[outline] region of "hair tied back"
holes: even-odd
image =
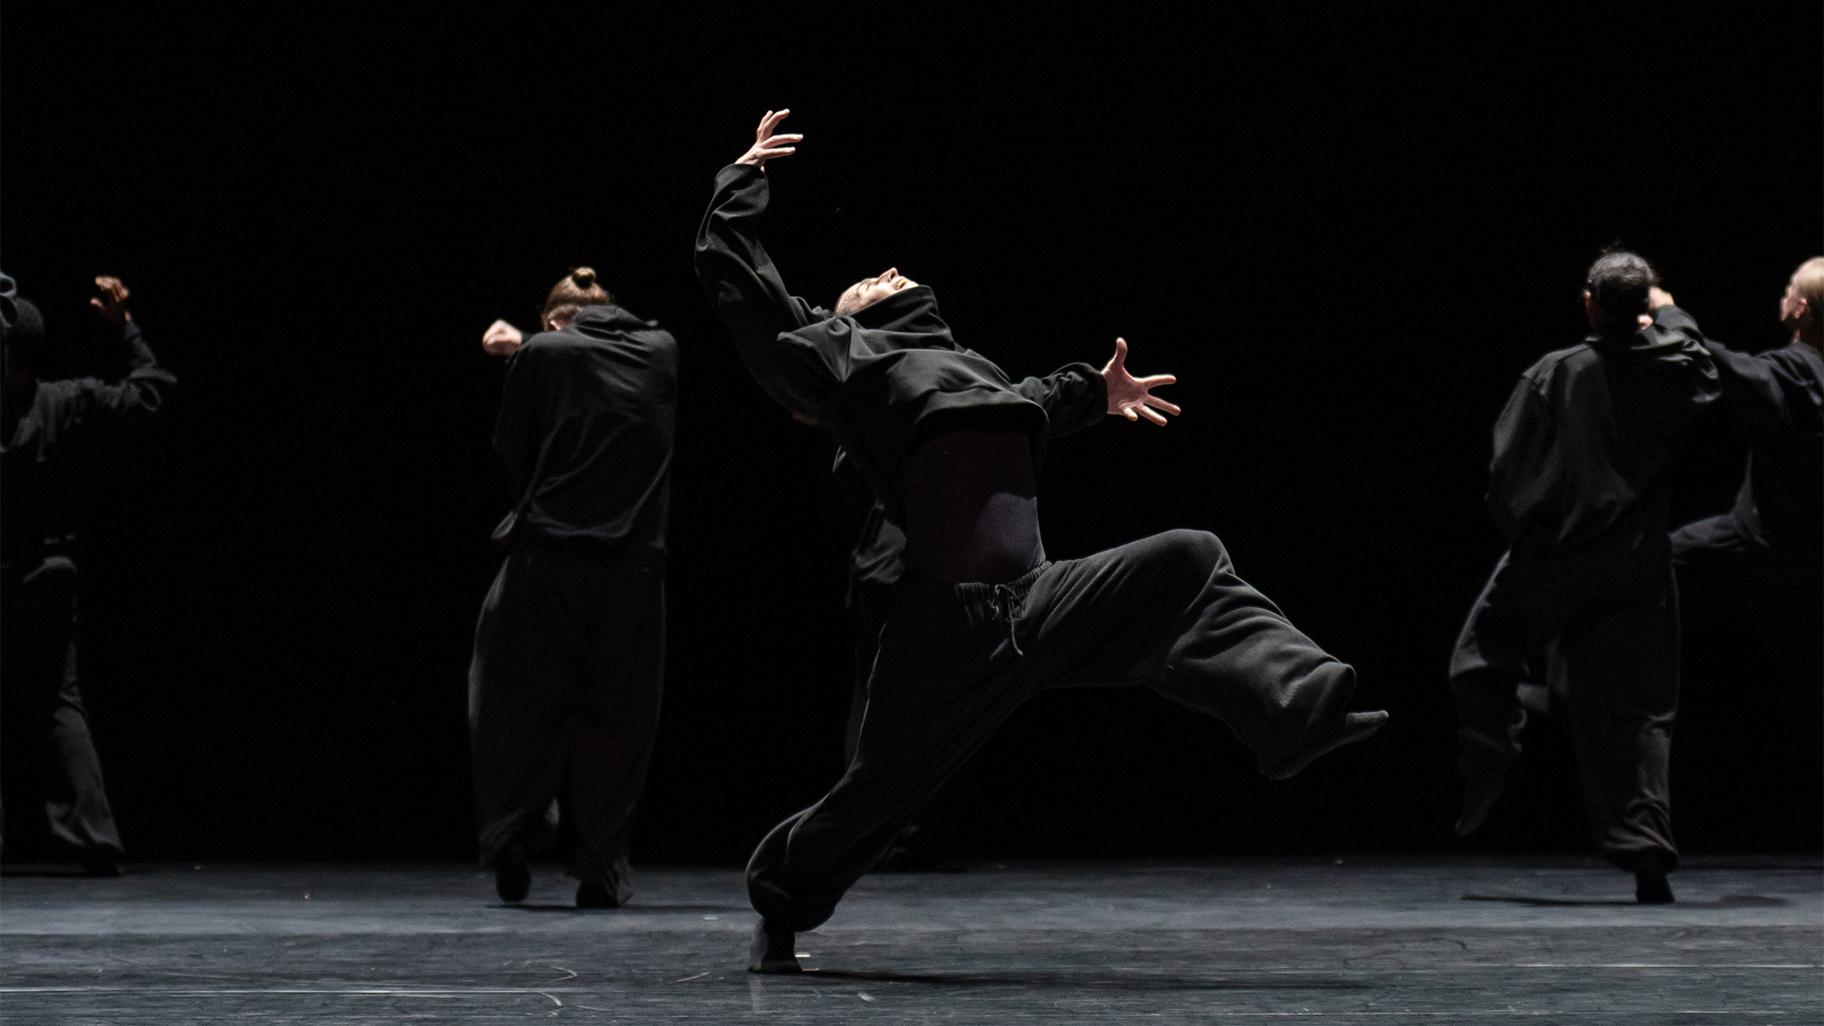
[[[597,273],[592,267],[574,267],[570,273],[571,280],[579,289],[586,289],[594,285],[597,279]]]

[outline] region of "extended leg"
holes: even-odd
[[[1223,721],[1254,754],[1263,773],[1276,778],[1292,775],[1321,753],[1372,732],[1385,716],[1372,713],[1349,725],[1344,712],[1355,683],[1354,672],[1296,629],[1272,602],[1237,576],[1225,547],[1212,533],[1183,530],[1163,533],[1082,559],[1062,563],[1040,579],[1028,598],[1017,629],[1029,654],[1027,672],[1051,685],[1145,684],[1178,702]]]

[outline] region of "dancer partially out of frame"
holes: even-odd
[[[1179,408],[1152,392],[1172,376],[1135,377],[1126,370],[1127,344],[1119,339],[1105,368],[1073,363],[1046,377],[1013,381],[993,361],[956,343],[930,289],[890,269],[843,289],[831,311],[790,294],[759,239],[759,223],[769,199],[765,163],[793,153],[802,136],[777,132],[786,110],[763,116],[750,149],[720,174],[694,250],[699,277],[757,383],[781,405],[830,427],[905,533],[905,571],[880,641],[858,745],[845,774],[821,801],[781,823],[760,843],[748,866],[749,897],[760,914],[750,955],[751,972],[795,972],[794,933],[818,927],[949,775],[1036,689],[1067,684],[1142,685],[1222,721],[1247,745],[1268,777],[1287,778],[1327,751],[1366,737],[1386,720],[1386,712],[1347,713],[1355,673],[1296,630],[1270,601],[1239,578],[1221,541],[1205,531],[1171,531],[1082,559],[1051,561],[1043,548],[1037,512],[1037,469],[1047,441],[1114,415],[1161,424]]]
[[[1482,824],[1502,791],[1506,772],[1518,756],[1525,712],[1518,694],[1523,683],[1549,673],[1558,678],[1552,691],[1566,693],[1588,816],[1604,857],[1635,874],[1638,902],[1672,902],[1667,876],[1678,860],[1670,823],[1668,766],[1679,674],[1677,599],[1667,533],[1671,463],[1680,429],[1718,395],[1717,374],[1692,320],[1674,306],[1648,313],[1657,274],[1643,258],[1616,250],[1598,258],[1587,271],[1583,302],[1591,333],[1580,345],[1546,354],[1521,375],[1495,427],[1487,507],[1510,542],[1463,626],[1448,668],[1458,715],[1459,762],[1465,788],[1456,830],[1465,835]]]
[[[1718,371],[1724,406],[1748,443],[1747,466],[1731,510],[1683,526],[1672,534],[1671,544],[1682,587],[1694,582],[1705,595],[1707,611],[1729,609],[1753,616],[1755,633],[1777,645],[1776,663],[1787,671],[1784,687],[1817,688],[1818,633],[1824,565],[1824,257],[1813,257],[1799,266],[1790,277],[1779,303],[1780,324],[1789,334],[1788,344],[1760,353],[1739,352],[1705,339]],[[1672,296],[1658,292],[1655,304],[1671,305]]]
[[[470,674],[470,720],[482,860],[493,867],[501,899],[521,901],[530,887],[527,853],[549,841],[552,824],[547,814],[556,798],[579,838],[572,866],[578,907],[616,907],[632,896],[627,834],[655,741],[664,667],[666,533],[673,438],[677,353],[674,338],[616,304],[589,268],[577,268],[552,287],[541,318],[544,331],[529,337],[503,321],[489,327],[482,344],[489,353],[510,358],[493,443],[507,469],[516,502],[493,536],[508,552],[481,610]]]
[[[55,840],[73,850],[91,876],[118,876],[122,845],[108,798],[82,695],[77,540],[97,500],[111,451],[130,439],[166,406],[177,379],[157,361],[129,310],[129,290],[118,277],[97,276],[91,307],[104,325],[119,376],[109,381],[92,378],[39,380],[48,349],[42,317],[34,304],[14,296],[11,280],[0,274],[0,490],[5,496],[0,512],[0,680],[5,695],[6,753],[23,757],[18,764],[35,783]]]

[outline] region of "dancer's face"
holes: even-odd
[[[859,281],[844,291],[837,300],[835,311],[838,316],[851,315],[898,291],[916,286],[916,282],[899,274],[896,268],[890,268],[879,275]]]

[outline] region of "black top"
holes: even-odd
[[[949,582],[1004,581],[1018,577],[1045,559],[1037,512],[1037,490],[1029,437],[1019,432],[958,429],[937,434],[916,447],[903,463],[899,484],[903,510],[906,566],[925,577]]]
[[[896,516],[894,485],[901,463],[917,442],[954,428],[1021,431],[1031,437],[1034,462],[1042,456],[1043,440],[1097,423],[1106,414],[1106,385],[1095,367],[1073,363],[1046,377],[1013,382],[994,362],[955,343],[930,287],[906,288],[849,316],[837,316],[790,293],[758,238],[758,226],[769,199],[767,177],[754,167],[737,164],[722,169],[695,244],[695,266],[704,289],[731,333],[740,356],[763,389],[787,410],[813,416],[831,428],[846,453]]]
[[[37,382],[15,410],[6,411],[0,460],[0,563],[9,573],[31,568],[50,552],[67,553],[98,496],[103,477],[100,471],[119,439],[161,409],[177,379],[158,364],[136,323],[128,321],[121,328],[120,345],[128,370],[123,379],[112,382],[89,378]]]
[[[1614,533],[1664,535],[1669,511],[1669,475],[1665,472],[1682,427],[1719,393],[1717,375],[1694,322],[1676,306],[1657,310],[1654,325],[1628,337],[1591,336],[1583,344],[1545,355],[1522,375],[1496,425],[1487,504],[1518,555],[1543,555],[1597,540]]]
[[[1730,515],[1740,527],[1742,536],[1752,543],[1803,558],[1817,559],[1824,526],[1824,391],[1824,357],[1816,348],[1796,341],[1778,349],[1759,354],[1738,353],[1706,339],[1720,378],[1725,404],[1733,419],[1745,429],[1750,445],[1747,469]]]
[[[584,307],[563,330],[532,335],[510,358],[494,440],[519,500],[493,533],[496,541],[579,542],[612,550],[628,544],[640,546],[659,559],[665,558],[670,469],[674,436],[677,346],[671,335],[615,305]]]

